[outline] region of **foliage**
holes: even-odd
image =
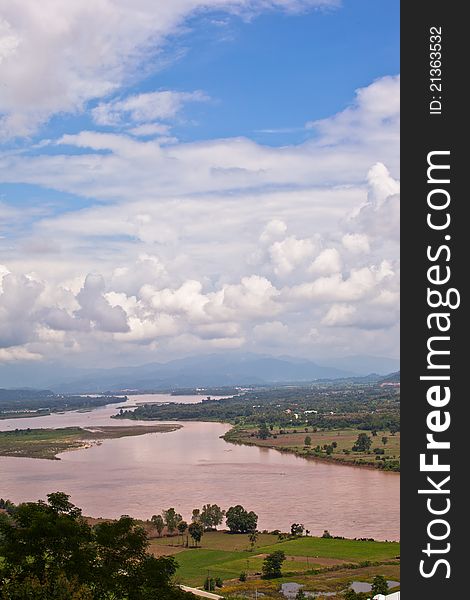
[[[294,536],[302,536],[304,532],[305,529],[303,524],[297,523],[293,523],[291,526],[291,535]]]
[[[153,515],[151,518],[151,522],[157,531],[157,532],[160,537],[162,533],[164,528],[164,521],[162,516],[160,515]]]
[[[203,525],[199,522],[195,521],[195,522],[191,523],[188,528],[188,531],[191,537],[194,541],[196,545],[196,547],[201,540],[204,533],[204,529]]]
[[[378,575],[374,577],[372,584],[372,595],[376,595],[381,594],[386,595],[389,589],[387,581],[385,577],[381,575]]]
[[[372,442],[371,438],[365,433],[360,433],[355,443],[355,444],[352,448],[353,451],[362,452],[366,452],[370,449]]]
[[[248,512],[241,505],[237,505],[228,509],[226,515],[226,524],[232,533],[250,533],[255,531],[257,527],[258,517],[253,511]]]
[[[182,517],[180,514],[176,513],[175,509],[172,507],[168,509],[163,511],[163,519],[166,526],[169,534],[173,533],[176,530],[178,523],[182,521]]]
[[[266,423],[262,423],[259,428],[258,433],[258,437],[261,439],[266,439],[272,436],[271,430],[267,427]]]
[[[286,558],[285,552],[281,550],[277,550],[270,554],[264,559],[262,569],[263,577],[267,579],[278,578],[282,576],[282,566]]]
[[[106,598],[118,598],[122,600],[145,600],[156,597],[166,600],[187,598],[185,594],[170,584],[178,566],[173,557],[155,558],[147,552],[148,540],[144,529],[127,515],[114,522],[102,522],[92,528],[82,516],[80,509],[70,503],[68,494],[57,492],[47,496],[47,501],[21,503],[10,517],[0,519],[0,599],[5,600],[27,599],[48,600],[100,600]]]
[[[222,524],[225,513],[218,505],[214,504],[205,504],[199,514],[199,519],[203,526],[207,529],[217,529],[218,525]]]

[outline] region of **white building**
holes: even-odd
[[[373,597],[373,600],[400,600],[400,591],[391,594],[385,595],[379,594]]]

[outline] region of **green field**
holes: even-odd
[[[247,535],[234,535],[221,531],[207,533],[202,537],[202,548],[184,548],[179,537],[167,537],[152,539],[151,550],[160,555],[167,553],[174,554],[179,566],[176,578],[177,582],[200,587],[208,575],[224,579],[224,585],[239,591],[250,589],[253,581],[259,580],[265,555],[276,550],[283,550],[287,558],[283,567],[283,581],[294,581],[308,585],[310,589],[335,589],[345,581],[365,577],[365,581],[372,576],[371,570],[383,569],[389,578],[398,578],[400,545],[396,542],[377,542],[305,537],[280,542],[275,534],[261,534],[252,552]],[[242,572],[249,573],[248,581],[242,584],[237,581]],[[395,563],[390,565],[369,566],[363,565],[366,561],[372,563]]]

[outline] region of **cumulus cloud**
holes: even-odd
[[[269,252],[271,260],[274,265],[274,270],[276,274],[281,275],[289,274],[298,266],[310,258],[311,258],[315,251],[315,245],[313,241],[309,239],[298,239],[294,236],[290,236],[281,241],[276,242],[269,248]]]
[[[326,274],[336,273],[341,270],[342,264],[340,253],[336,248],[327,248],[319,254],[309,268],[309,271],[313,273]]]
[[[97,350],[111,362],[130,357],[133,363],[207,350],[243,347],[258,351],[308,355],[324,351],[347,354],[367,352],[372,345],[377,353],[396,354],[398,335],[398,214],[399,204],[397,122],[390,117],[395,105],[385,94],[398,94],[396,81],[385,78],[358,92],[354,105],[318,125],[315,137],[303,144],[275,149],[241,138],[162,146],[158,141],[136,139],[169,133],[150,118],[112,100],[102,102],[112,119],[135,124],[128,134],[81,132],[59,138],[52,153],[37,150],[34,156],[0,156],[5,180],[27,182],[93,199],[92,205],[55,214],[18,215],[28,226],[2,246],[6,268],[0,270],[3,287],[0,296],[0,361],[63,356],[93,360]],[[55,252],[30,252],[53,239]],[[0,218],[10,219],[8,204],[0,206]],[[356,136],[357,119],[362,120],[361,135]],[[372,117],[373,125],[367,129],[366,114]],[[13,292],[26,301],[12,302]],[[10,324],[15,318],[21,325],[14,329]]]
[[[20,346],[34,339],[37,302],[43,289],[42,284],[22,274],[17,275],[2,269],[3,275],[1,279],[0,298],[0,348],[6,348]]]
[[[346,250],[355,254],[358,253],[366,253],[370,252],[370,248],[368,236],[364,234],[352,233],[348,233],[343,236],[341,241],[343,245]]]

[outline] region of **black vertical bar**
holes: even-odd
[[[404,599],[413,598],[431,600],[470,597],[464,576],[467,551],[463,551],[469,528],[465,512],[468,502],[464,488],[468,466],[458,464],[459,458],[464,458],[466,441],[469,437],[465,419],[468,398],[460,390],[470,366],[465,338],[469,327],[465,321],[466,287],[466,262],[470,253],[466,240],[469,236],[465,216],[470,199],[464,183],[469,168],[464,164],[468,153],[464,147],[464,138],[468,135],[467,106],[464,90],[468,71],[468,35],[463,3],[428,0],[424,2],[401,2],[401,112],[402,116],[401,181],[402,185],[401,248],[402,280],[401,290],[402,320],[401,376],[402,394],[401,588]],[[440,291],[444,296],[451,287],[459,292],[461,300],[460,308],[429,307],[428,288]],[[432,362],[451,368],[429,369],[427,345],[431,336],[449,336],[449,340],[435,340],[432,347],[450,351],[449,355],[436,355]],[[451,395],[449,403],[431,407],[427,394],[431,386],[439,386],[440,394],[448,387]],[[420,466],[420,454],[426,455],[425,462],[430,463],[436,453],[439,464],[450,464],[450,471],[424,471]],[[429,450],[427,434],[433,434],[436,440],[450,443],[450,449]],[[439,321],[442,327],[450,322],[449,332],[439,331],[436,318],[427,319],[433,313],[447,314]],[[451,168],[431,171],[428,182],[428,159]],[[447,415],[451,419],[449,427],[437,434],[432,431],[438,420],[444,428]],[[450,376],[450,381],[420,380],[420,376]],[[449,214],[450,225],[443,229],[433,229],[427,222],[428,214],[434,225],[443,226]],[[449,206],[441,210],[431,208],[428,203],[445,205],[449,197]],[[448,283],[431,283],[428,277],[441,280],[450,273]],[[429,157],[429,153],[437,151],[450,153]],[[445,493],[430,493],[438,486]],[[455,292],[450,294],[454,303],[459,295]],[[429,268],[437,265],[439,270],[428,272]],[[431,514],[430,509],[443,514]],[[450,481],[442,483],[449,475]]]

